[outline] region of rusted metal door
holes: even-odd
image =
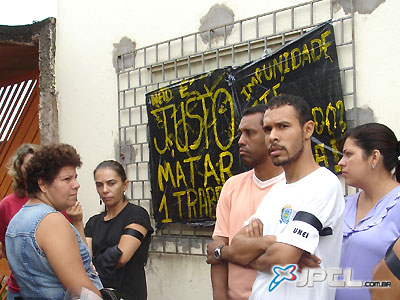
[[[11,186],[12,180],[7,174],[8,169],[6,167],[7,162],[16,149],[23,143],[29,143],[40,144],[40,138],[38,108],[40,95],[39,86],[39,72],[37,71],[13,79],[0,81],[0,200],[5,196],[13,192]]]

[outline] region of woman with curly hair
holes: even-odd
[[[26,168],[26,180],[29,199],[9,223],[6,233],[6,252],[10,267],[20,288],[20,295],[25,299],[44,299],[63,300],[68,291],[73,295],[80,295],[82,288],[86,288],[100,297],[101,282],[91,263],[91,259],[88,248],[78,231],[60,212],[76,204],[78,190],[80,186],[77,180],[76,168],[81,166],[80,156],[72,146],[65,144],[57,144],[42,147],[36,152],[29,162]]]

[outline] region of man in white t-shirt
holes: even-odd
[[[207,261],[211,266],[211,275],[214,300],[247,300],[251,293],[251,288],[257,274],[256,270],[229,262],[229,245],[233,237],[242,227],[244,222],[255,213],[258,206],[274,184],[284,180],[283,169],[274,165],[267,153],[267,146],[265,142],[263,127],[263,117],[267,105],[258,105],[244,110],[238,129],[240,136],[238,142],[240,149],[240,156],[243,164],[254,169],[239,174],[228,179],[223,186],[219,199],[216,212],[216,223],[212,242],[208,244],[207,249],[208,254]]]
[[[307,272],[298,273],[297,266],[308,254],[314,254],[321,259],[321,268],[325,269],[338,268],[340,260],[344,203],[342,187],[336,176],[325,168],[319,167],[312,156],[311,139],[314,129],[310,107],[302,98],[290,95],[283,95],[272,98],[268,103],[264,118],[264,131],[269,153],[274,164],[285,169],[286,182],[277,183],[265,197],[254,215],[232,240],[230,251],[231,260],[244,265],[248,264],[259,271],[253,285],[250,300],[281,299],[311,300],[316,299],[334,299],[335,290],[327,285],[326,281],[315,283],[313,287],[304,287],[296,286],[303,281]]]

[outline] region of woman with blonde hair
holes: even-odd
[[[28,162],[36,151],[38,150],[39,146],[34,144],[23,144],[17,148],[17,149],[11,157],[7,165],[8,171],[8,175],[10,175],[12,179],[12,183],[13,193],[5,197],[0,203],[0,242],[1,246],[0,257],[5,257],[5,233],[9,223],[12,218],[28,200],[25,178],[26,180],[26,174],[25,170]],[[15,280],[14,276],[11,272],[8,284],[8,290],[7,299],[12,300],[19,296],[19,287]]]

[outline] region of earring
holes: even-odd
[[[102,198],[100,198],[100,205],[104,204],[103,203]]]
[[[375,169],[375,165],[372,165],[372,169]]]

